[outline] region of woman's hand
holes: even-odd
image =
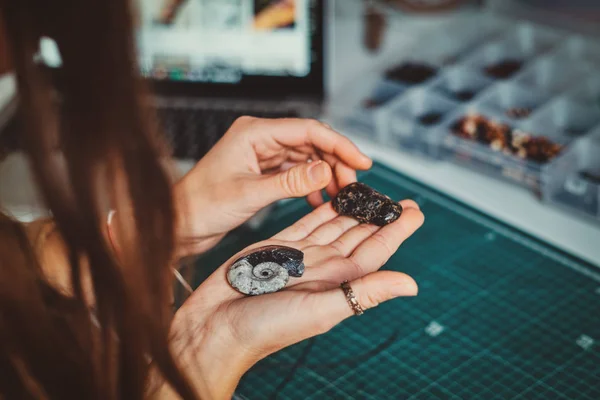
[[[201,252],[215,245],[226,233],[242,224],[263,208],[276,201],[287,198],[307,196],[308,201],[313,207],[323,203],[321,190],[325,188],[330,196],[334,196],[340,189],[356,180],[356,170],[370,169],[372,162],[351,141],[318,121],[295,119],[276,119],[272,120],[243,117],[236,121],[225,135],[215,146],[175,187],[175,197],[178,210],[178,234],[182,256]]]
[[[226,279],[228,267],[237,256],[233,257],[208,278],[191,296],[178,311],[172,326],[174,351],[183,369],[205,398],[230,398],[242,375],[256,362],[274,352],[310,337],[326,332],[353,313],[340,287],[343,281],[348,280],[360,304],[368,310],[382,302],[400,296],[413,296],[417,294],[417,286],[412,278],[399,272],[378,271],[396,251],[398,247],[422,225],[424,218],[415,202],[408,200],[401,202],[404,211],[397,221],[382,228],[358,223],[351,218],[337,215],[328,202],[269,240],[259,243],[245,250],[266,245],[283,245],[303,250],[306,268],[302,278],[291,278],[286,288],[279,292],[247,298],[231,288]]]

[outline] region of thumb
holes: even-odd
[[[403,273],[392,271],[377,271],[349,283],[356,300],[365,311],[375,307],[384,302],[399,297],[409,297],[416,296],[419,288],[413,278]],[[326,332],[345,319],[355,315],[341,286],[318,294],[317,303],[321,305],[313,309],[315,329],[320,332]]]
[[[328,163],[320,160],[310,163],[305,163],[299,164],[285,171],[272,175],[266,176],[261,182],[258,196],[268,204],[281,199],[306,196],[310,193],[324,189],[328,185],[332,178],[332,170]]]

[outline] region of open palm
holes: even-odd
[[[186,362],[188,372],[193,381],[198,376],[214,390],[222,392],[210,394],[212,398],[229,397],[240,377],[256,362],[274,352],[305,339],[328,331],[344,319],[354,315],[339,287],[343,281],[349,281],[360,304],[366,309],[374,307],[382,302],[396,297],[417,295],[417,286],[413,279],[403,273],[390,271],[378,271],[395,252],[400,245],[422,225],[424,218],[417,205],[412,200],[401,201],[404,211],[397,221],[382,228],[371,225],[361,224],[351,218],[337,215],[328,202],[272,238],[249,247],[242,252],[267,245],[282,245],[296,248],[304,252],[305,273],[301,278],[291,278],[285,289],[279,292],[249,298],[234,290],[226,281],[227,268],[238,255],[234,256],[214,273],[191,295],[178,312],[174,325],[179,341],[192,359]]]

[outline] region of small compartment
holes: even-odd
[[[474,47],[496,39],[502,36],[514,27],[515,23],[509,20],[490,13],[479,13],[476,18],[470,13],[457,14],[451,23],[446,25],[441,25],[439,29],[435,33],[437,38],[443,35],[447,37],[455,38],[458,42],[463,44],[465,50],[470,49],[471,51]]]
[[[525,51],[506,41],[503,41],[486,44],[465,60],[466,65],[493,79],[507,79],[517,74],[523,67],[532,54]]]
[[[595,39],[580,36],[572,36],[566,40],[557,48],[556,53],[559,59],[568,61],[577,60],[577,61],[582,60],[591,62],[595,64],[600,64],[600,46]]]
[[[440,37],[436,35],[435,38],[431,38],[423,48],[419,49],[417,59],[425,61],[432,65],[447,66],[454,64],[467,52],[467,44],[463,41],[467,38],[458,33],[452,33],[449,35]]]
[[[596,124],[600,123],[600,109],[589,107],[565,97],[563,97],[552,101],[535,113],[529,121],[525,122],[523,128],[542,132],[549,130],[557,130],[572,138],[581,137],[595,127]]]
[[[600,127],[596,133],[574,143],[567,151],[564,158],[565,162],[557,163],[548,170],[548,177],[545,181],[542,192],[543,200],[549,203],[570,211],[577,212],[584,216],[591,217],[600,223]]]
[[[397,143],[402,148],[435,158],[441,158],[439,142],[435,138],[435,132],[448,114],[455,110],[458,104],[425,88],[420,88],[407,92],[406,96],[388,110],[389,116],[388,137],[385,143]]]
[[[441,128],[444,133],[443,140],[443,147],[449,159],[455,163],[465,165],[474,170],[480,171],[489,175],[507,180],[535,190],[540,190],[545,170],[560,157],[570,142],[569,138],[556,131],[546,131],[542,134],[526,131],[515,125],[509,118],[477,105],[471,105],[460,110],[447,119]]]
[[[384,77],[388,81],[406,86],[412,86],[422,84],[435,77],[438,73],[440,66],[434,62],[420,57],[411,57],[387,69],[384,73]]]
[[[445,39],[442,44],[435,44],[438,40],[433,38],[428,41],[428,46],[417,45],[406,51],[406,55],[400,60],[390,65],[383,73],[384,79],[407,87],[424,84],[434,79],[445,65],[451,62],[454,53],[444,47],[444,43],[449,44],[452,40]]]
[[[426,44],[414,48],[413,58],[422,60],[438,66],[444,67],[453,65],[471,53],[474,47],[478,46],[490,40],[494,35],[498,36],[499,25],[485,25],[485,22],[473,23],[472,18],[462,21],[461,26],[454,24],[438,29],[429,35],[420,42]]]
[[[531,116],[531,114],[547,100],[546,96],[541,95],[531,91],[526,90],[511,82],[500,84],[483,94],[478,102],[482,107],[503,115],[513,120],[522,120]]]
[[[382,110],[394,99],[401,95],[407,89],[403,86],[395,83],[385,81],[378,77],[366,77],[361,80],[348,86],[350,90],[345,91],[334,97],[330,103],[328,113],[334,120],[345,128],[354,133],[376,141],[380,139],[381,135],[381,131],[384,127],[382,117]]]
[[[460,102],[465,102],[470,101],[494,81],[482,75],[478,72],[467,67],[461,66],[455,66],[447,69],[433,85],[434,90],[455,101]]]
[[[560,59],[555,55],[551,55],[540,59],[529,67],[516,77],[516,81],[518,85],[525,86],[534,90],[547,94],[554,94],[560,92],[571,85],[586,77],[591,72],[588,64],[581,63],[575,63]]]
[[[369,95],[363,97],[359,105],[362,110],[369,111],[375,110],[387,104],[402,93],[403,93],[406,88],[404,86],[390,82],[378,81],[374,86]]]
[[[390,67],[385,70],[383,74],[386,79],[408,86],[430,83],[432,79],[439,77],[438,73],[442,72],[442,69],[463,61],[472,52],[473,48],[480,46],[481,44],[501,35],[501,33],[513,26],[506,21],[495,16],[483,15],[474,18],[470,14],[462,17],[455,18],[453,23],[443,23],[421,36],[419,41],[405,52],[406,56],[397,62],[388,64]]]
[[[585,104],[593,108],[600,109],[600,68],[596,73],[591,76],[586,80],[579,85],[576,86],[569,94],[574,100]]]
[[[507,36],[506,42],[515,47],[525,54],[540,54],[550,50],[561,40],[560,34],[552,30],[528,23],[521,23],[514,27]]]

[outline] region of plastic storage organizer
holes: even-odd
[[[335,122],[348,130],[389,147],[401,148],[436,160],[448,160],[530,188],[547,202],[600,220],[600,45],[592,39],[528,22],[519,22],[487,16],[470,23],[467,30],[462,23],[441,26],[420,40],[421,46],[412,46],[405,56],[385,65],[385,69],[364,77],[334,101],[335,107],[329,111]],[[482,119],[486,123],[465,125],[465,117]],[[458,128],[466,125],[473,136],[466,135]]]

